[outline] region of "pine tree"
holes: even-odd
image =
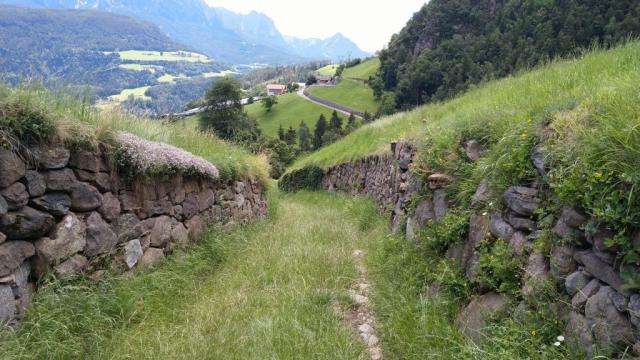
[[[338,115],[337,111],[335,110],[334,109],[330,122],[330,127],[329,125],[330,130],[338,134],[342,133],[342,120]]]
[[[372,115],[367,111],[365,111],[363,117],[363,121],[366,123],[368,123],[372,121]]]
[[[325,117],[324,114],[321,114],[316,124],[315,130],[314,131],[313,148],[315,149],[319,149],[323,144],[323,137],[325,134],[327,130],[328,125]]]
[[[289,145],[294,145],[296,141],[297,135],[297,133],[295,129],[291,126],[290,126],[285,135],[285,142]]]
[[[285,133],[283,128],[282,125],[280,125],[278,131],[278,136],[279,140],[284,141],[285,141]]]
[[[349,133],[355,130],[358,126],[356,119],[357,118],[353,115],[355,114],[350,114],[346,128],[346,132]]]
[[[303,120],[300,124],[298,132],[298,142],[299,146],[302,151],[309,151],[312,149],[311,142],[311,136],[310,131],[308,127],[304,121]]]

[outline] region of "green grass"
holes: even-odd
[[[385,359],[545,359],[574,358],[563,348],[553,348],[557,329],[534,321],[526,322],[510,317],[490,324],[491,336],[478,346],[466,343],[452,324],[460,303],[443,289],[439,297],[425,296],[427,278],[445,275],[438,271],[426,273],[424,256],[401,237],[389,236],[387,224],[369,201],[330,194],[301,192],[296,194],[271,193],[270,219],[235,230],[227,234],[211,230],[198,244],[187,251],[179,250],[155,269],[132,276],[109,276],[98,284],[85,281],[46,284],[36,296],[28,317],[19,329],[0,332],[1,359],[211,359],[368,359],[364,346],[351,332],[335,305],[352,306],[347,293],[358,277],[352,254],[354,250],[364,250],[372,291],[372,306],[377,318],[377,328]]]
[[[364,80],[368,80],[370,76],[375,75],[380,67],[380,62],[379,58],[375,57],[367,60],[356,66],[349,68],[345,69],[343,73],[343,77],[348,78],[352,78]]]
[[[133,277],[125,276],[109,278],[97,285],[88,283],[54,284],[42,289],[36,298],[29,317],[16,332],[6,331],[0,335],[3,359],[66,359],[70,358],[121,359],[367,359],[364,347],[342,322],[342,318],[334,309],[334,302],[348,305],[347,292],[357,276],[351,252],[366,247],[370,239],[384,236],[387,231],[385,222],[376,216],[369,203],[326,194],[298,193],[271,202],[272,218],[225,234],[213,231],[187,253],[180,251],[156,269]],[[360,214],[358,222],[351,214]],[[362,214],[373,214],[365,220]]]
[[[162,66],[154,65],[132,64],[120,64],[119,67],[126,70],[137,71],[148,71],[152,73],[154,73],[158,70],[163,69],[163,67]]]
[[[127,100],[131,96],[135,97],[133,98],[149,101],[152,99],[149,96],[145,95],[146,91],[150,88],[150,86],[138,87],[140,88],[128,89],[122,90],[120,94],[111,96],[109,98],[110,100],[118,102],[123,102]]]
[[[216,72],[207,72],[203,73],[203,77],[208,78],[220,77],[224,77],[228,76],[237,75],[238,73],[234,71],[230,70],[222,70],[224,71]]]
[[[211,60],[205,55],[193,52],[182,51],[170,52],[165,52],[141,50],[130,50],[128,51],[120,51],[118,54],[122,60],[131,61],[175,61],[198,62],[210,62]]]
[[[350,108],[362,112],[368,111],[370,113],[375,113],[379,107],[379,103],[375,98],[372,89],[366,85],[348,79],[344,79],[336,86],[315,86],[308,89],[309,93],[316,96]]]
[[[332,110],[308,101],[295,94],[286,94],[278,97],[278,103],[272,108],[271,112],[267,112],[260,102],[245,106],[245,109],[250,117],[257,120],[259,126],[267,136],[276,137],[280,124],[286,130],[290,125],[297,129],[303,119],[312,132],[321,113],[324,114],[327,119],[331,118]]]
[[[108,142],[113,142],[113,132],[125,131],[149,140],[161,142],[176,146],[208,160],[218,168],[224,181],[236,179],[242,176],[253,177],[266,184],[268,177],[268,167],[265,157],[255,156],[243,149],[225,142],[212,135],[203,133],[192,127],[180,122],[174,124],[160,121],[156,121],[125,115],[117,111],[99,111],[66,95],[36,88],[16,89],[0,86],[0,109],[4,109],[0,114],[4,115],[14,113],[18,108],[21,115],[14,119],[0,117],[0,121],[11,121],[6,129],[1,128],[6,124],[0,123],[0,146],[8,143],[16,146],[27,138],[26,133],[37,133],[36,137],[46,142],[54,139],[72,144],[95,144],[97,140]],[[43,128],[50,129],[44,132]]]
[[[158,82],[163,83],[172,83],[180,79],[188,79],[188,77],[186,75],[182,74],[176,76],[168,74],[165,74],[157,79]]]
[[[338,66],[337,64],[332,64],[325,66],[317,70],[316,69],[316,74],[319,75],[330,76],[334,76]]]
[[[596,51],[576,60],[555,62],[531,72],[485,84],[450,101],[423,106],[409,112],[397,114],[363,127],[341,140],[297,161],[292,168],[298,168],[311,164],[326,168],[340,163],[362,158],[371,154],[388,152],[390,141],[401,139],[412,139],[431,144],[430,150],[423,152],[429,171],[447,171],[455,167],[460,158],[458,144],[461,140],[475,138],[491,146],[494,150],[484,158],[480,166],[484,171],[485,175],[496,171],[500,165],[507,165],[509,159],[504,156],[505,152],[516,144],[529,142],[532,135],[537,134],[541,126],[560,113],[582,108],[589,114],[598,114],[599,118],[606,119],[615,114],[615,109],[605,105],[617,102],[625,102],[617,108],[626,113],[615,117],[624,123],[617,124],[622,130],[637,134],[637,119],[632,115],[639,102],[635,100],[640,87],[640,43],[632,42],[624,46],[608,51]],[[581,131],[579,127],[568,125],[562,130],[566,137],[575,138],[566,132]],[[586,122],[574,121],[575,125],[588,125]],[[505,180],[514,179],[505,173]],[[566,153],[566,149],[557,151]]]

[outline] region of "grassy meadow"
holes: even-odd
[[[123,61],[145,61],[149,62],[158,61],[175,61],[198,62],[210,62],[211,60],[205,55],[193,52],[184,51],[166,52],[143,50],[130,50],[126,51],[121,51],[117,53]]]
[[[150,96],[145,95],[150,86],[145,86],[137,88],[131,89],[127,89],[123,90],[120,94],[111,96],[110,95],[109,100],[116,102],[123,102],[127,100],[131,96],[137,99],[144,100],[151,100]]]
[[[315,71],[317,75],[330,76],[334,76],[338,66],[337,64],[329,64],[331,65],[327,65]]]
[[[372,89],[368,86],[355,81],[344,78],[337,86],[322,86],[310,87],[308,90],[309,93],[316,96],[350,108],[362,112],[367,111],[372,114],[378,110],[379,104],[375,98]]]
[[[273,137],[277,137],[278,127],[282,126],[285,130],[292,125],[296,130],[302,121],[306,121],[305,122],[312,132],[321,113],[324,114],[327,120],[331,118],[332,110],[305,100],[296,94],[290,93],[278,97],[278,104],[275,105],[270,112],[267,112],[260,102],[245,106],[245,109],[250,117],[258,121],[259,126],[267,136]],[[344,117],[341,113],[339,116]]]
[[[368,80],[370,76],[375,75],[380,67],[380,62],[379,58],[375,57],[364,61],[360,64],[350,68],[346,68],[343,73],[343,77],[364,80]]]

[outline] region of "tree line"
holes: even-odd
[[[571,56],[593,45],[610,46],[640,33],[640,3],[636,0],[542,0],[538,1],[516,0],[432,0],[425,5],[391,41],[388,47],[380,53],[381,67],[378,74],[370,83],[380,97],[385,90],[393,92],[399,108],[409,108],[431,101],[447,99],[481,82],[506,76],[519,70],[529,68],[557,57]]]

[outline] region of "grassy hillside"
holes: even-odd
[[[148,140],[166,143],[181,148],[207,160],[217,167],[223,180],[228,181],[244,176],[254,177],[266,183],[268,178],[268,167],[264,158],[254,156],[242,149],[224,142],[212,135],[200,133],[194,128],[181,123],[172,124],[124,115],[118,112],[99,112],[63,94],[57,94],[41,89],[16,89],[0,86],[0,145],[18,148],[25,142],[35,143],[58,140],[72,146],[94,146],[99,141],[114,143],[115,133],[121,131],[128,132]]]
[[[348,78],[352,78],[364,80],[368,80],[370,76],[374,76],[380,68],[380,59],[376,57],[367,60],[356,66],[349,68],[345,69],[343,73],[343,77]]]
[[[262,106],[260,101],[244,107],[250,117],[257,120],[259,126],[267,136],[273,137],[277,137],[277,132],[280,125],[286,130],[290,125],[297,129],[301,121],[305,121],[307,125],[313,131],[316,122],[322,113],[328,120],[331,116],[332,111],[328,109],[305,100],[296,94],[286,94],[278,97],[278,104],[273,107],[271,112],[267,112]]]
[[[361,112],[367,111],[370,113],[375,113],[378,109],[379,105],[374,96],[373,91],[370,87],[359,82],[350,80],[345,78],[336,86],[309,87],[308,92],[316,96],[348,107]]]
[[[335,73],[338,67],[338,65],[334,64],[329,64],[331,65],[327,65],[317,70],[316,69],[316,74],[319,75],[331,76],[335,75]]]
[[[578,134],[589,133],[591,127],[608,131],[600,135],[604,144],[629,131],[629,136],[636,133],[637,117],[639,102],[635,100],[640,89],[640,42],[632,42],[621,47],[607,51],[596,51],[576,60],[556,62],[531,72],[514,77],[492,82],[447,102],[424,106],[410,112],[397,114],[363,127],[341,140],[296,162],[292,168],[299,168],[311,164],[326,167],[364,157],[370,154],[388,151],[390,141],[405,138],[411,138],[432,144],[432,151],[426,154],[436,167],[447,168],[447,153],[456,153],[459,140],[476,138],[495,146],[495,151],[486,159],[488,168],[495,168],[495,162],[501,162],[506,148],[531,139],[543,125],[558,117],[566,117],[564,124],[557,129],[569,138],[575,138]],[[575,135],[564,134],[575,131]],[[613,138],[605,141],[608,135]]]

